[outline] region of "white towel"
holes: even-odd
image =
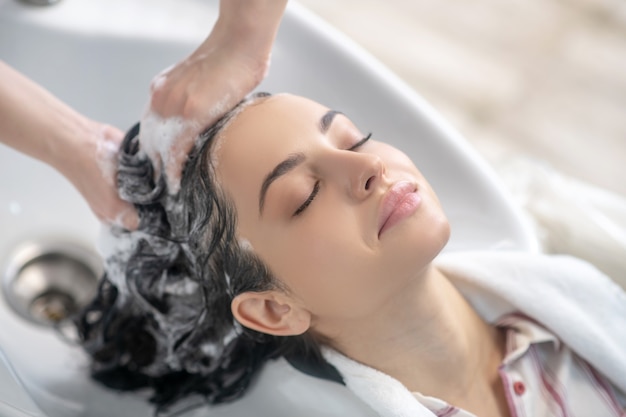
[[[626,392],[626,293],[616,284],[587,262],[568,256],[552,256],[515,252],[499,252],[490,251],[456,253],[441,255],[435,262],[476,310],[486,321],[493,323],[505,314],[520,311],[540,322],[574,351],[603,374],[619,389]],[[322,350],[325,358],[340,371],[348,388],[382,416],[387,417],[434,417],[433,413],[420,403],[407,388],[394,378],[365,365],[358,363],[331,349],[326,348]]]

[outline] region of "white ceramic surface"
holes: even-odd
[[[447,251],[478,248],[536,250],[536,240],[483,161],[421,98],[380,64],[347,39],[296,5],[291,3],[283,21],[273,55],[271,73],[259,89],[272,92],[286,91],[308,96],[349,115],[363,131],[368,131],[406,151],[436,189],[452,224],[453,234]],[[216,0],[65,0],[49,8],[27,7],[13,0],[0,0],[0,58],[36,81],[87,116],[127,129],[142,115],[152,76],[187,55],[205,36],[216,16]],[[87,361],[80,350],[63,342],[54,332],[26,323],[9,310],[5,300],[0,296],[0,348],[29,396],[39,405],[40,411],[23,411],[31,415],[64,416],[150,416],[152,411],[139,394],[114,394],[93,383],[86,374]],[[0,145],[0,267],[3,271],[11,254],[20,243],[35,239],[64,239],[92,246],[99,227],[84,201],[60,175],[42,164]],[[193,415],[238,416],[318,416],[375,415],[372,411],[338,385],[304,376],[282,360],[267,366],[250,393],[236,404],[197,411]],[[8,395],[10,380],[0,375],[0,407],[18,396]]]

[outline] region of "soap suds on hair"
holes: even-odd
[[[142,373],[156,377],[171,372],[212,373],[213,361],[220,359],[225,346],[223,337],[233,325],[226,322],[227,318],[208,313],[216,309],[211,304],[221,297],[229,294],[226,282],[220,283],[219,270],[214,275],[198,275],[197,254],[189,247],[190,219],[189,208],[185,206],[185,193],[169,193],[164,187],[164,172],[155,175],[156,163],[148,156],[151,152],[157,159],[166,158],[171,141],[187,127],[177,119],[164,119],[153,114],[148,116],[148,128],[137,126],[130,130],[120,148],[117,184],[121,196],[134,204],[141,220],[137,230],[128,230],[116,225],[101,225],[97,247],[104,261],[105,276],[98,300],[89,311],[85,312],[84,330],[95,336],[101,330],[101,336],[90,338],[88,344],[95,352],[108,350],[106,343],[118,343],[113,335],[107,333],[108,326],[140,326],[135,330],[142,332],[135,337],[139,344],[144,337],[150,339],[153,353],[145,353],[150,363],[142,366]],[[132,346],[125,347],[122,342],[116,348],[120,350],[119,365],[134,360]],[[141,142],[142,138],[151,138],[148,150],[142,148],[147,141]],[[200,355],[198,349],[203,346],[207,353]]]
[[[97,240],[96,247],[101,256],[104,261],[104,268],[107,272],[108,279],[118,288],[121,299],[127,296],[128,292],[128,288],[126,282],[126,266],[131,256],[135,253],[140,239],[147,235],[142,231],[129,232],[115,225],[109,225],[102,223]]]
[[[239,245],[242,249],[250,251],[254,250],[253,249],[253,247],[251,243],[248,239],[239,237],[238,241]]]
[[[192,393],[202,393],[211,404],[225,402],[241,396],[264,361],[275,356],[281,345],[266,344],[265,336],[253,341],[247,331],[231,316],[230,303],[242,276],[259,277],[253,283],[263,289],[271,283],[269,273],[251,257],[237,257],[242,248],[253,249],[248,239],[236,240],[234,211],[220,200],[219,185],[203,179],[211,173],[207,161],[212,140],[235,115],[236,111],[228,114],[197,139],[182,180],[185,187],[175,193],[166,188],[165,171],[158,172],[158,164],[167,161],[170,145],[187,126],[181,119],[165,119],[153,114],[146,115],[148,127],[138,124],[128,132],[119,150],[116,182],[120,196],[135,206],[140,220],[137,230],[128,230],[116,225],[102,225],[97,246],[104,260],[105,272],[96,296],[76,320],[83,347],[92,357],[92,374],[102,382],[116,389],[128,389],[128,379],[138,378],[134,383],[154,389],[156,404],[170,404]]]
[[[212,124],[237,103],[232,103],[233,97],[228,87],[218,100],[214,102],[207,109],[195,110],[200,113],[189,118],[180,116],[162,117],[148,106],[141,120],[141,134],[139,139],[141,149],[151,160],[155,168],[155,174],[160,175],[161,170],[163,170],[169,194],[175,194],[179,191],[180,183],[180,178],[169,178],[168,169],[178,163],[184,165],[187,155],[191,148],[197,146],[202,130]],[[170,72],[176,65],[167,68],[152,79],[151,88],[153,92],[164,88]],[[184,144],[189,143],[188,148],[175,145],[177,141]],[[182,135],[188,135],[194,137],[181,139]],[[201,60],[204,56],[195,57]]]
[[[175,141],[180,138],[183,133],[187,131],[192,131],[196,126],[196,122],[185,120],[181,117],[174,117],[164,118],[152,111],[148,111],[141,120],[141,132],[139,140],[141,151],[145,153],[156,166],[157,163],[160,169],[170,161],[170,152]]]
[[[217,170],[219,165],[220,151],[224,141],[225,137],[224,132],[226,132],[230,124],[236,119],[239,114],[249,106],[267,97],[262,96],[258,97],[251,98],[240,104],[238,107],[231,111],[231,117],[224,123],[222,128],[214,140],[214,144],[212,146],[212,151],[210,156],[211,160],[211,165],[214,170]]]

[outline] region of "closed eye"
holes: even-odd
[[[318,179],[315,184],[313,189],[312,192],[304,203],[295,211],[294,216],[298,216],[300,214],[309,206],[316,196],[319,191],[320,187],[320,182]]]
[[[313,189],[311,193],[302,205],[295,211],[293,215],[294,217],[299,215],[310,205],[317,195],[320,189],[320,181],[318,180],[315,184]],[[371,137],[373,133],[370,133],[367,135],[349,148],[348,147],[348,151],[354,151],[366,143]]]
[[[369,134],[355,144],[349,148],[348,149],[349,151],[353,151],[357,149],[363,145],[371,138],[372,134],[371,131]]]

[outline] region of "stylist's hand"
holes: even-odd
[[[57,163],[58,168],[73,184],[82,195],[96,216],[105,223],[120,226],[130,230],[137,229],[139,221],[137,213],[133,205],[119,198],[116,183],[118,151],[124,136],[123,132],[112,126],[95,122],[89,120],[85,136],[80,142],[75,142],[74,148],[75,152],[65,161]]]
[[[267,57],[257,58],[229,48],[224,44],[215,46],[202,44],[204,45],[189,57],[155,79],[152,84],[151,109],[162,118],[182,118],[182,130],[172,143],[167,155],[158,155],[165,167],[171,194],[177,190],[184,164],[197,136],[241,100],[260,83],[268,66]],[[157,155],[149,155],[153,158]]]
[[[261,82],[268,70],[271,50],[287,0],[221,0],[219,17],[209,37],[186,59],[156,77],[152,82],[150,108],[151,112],[162,118],[178,118],[182,129],[164,154],[149,156],[158,158],[165,169],[170,194],[177,192],[184,164],[197,136],[239,102]],[[151,139],[142,137],[142,141]]]
[[[123,133],[116,128],[94,121],[79,113],[55,97],[42,87],[1,61],[0,62],[0,131],[0,142],[16,150],[48,164],[60,172],[75,186],[85,199],[96,216],[102,221],[135,230],[138,225],[138,215],[133,206],[119,198],[116,185],[117,156],[119,145],[123,138]]]

